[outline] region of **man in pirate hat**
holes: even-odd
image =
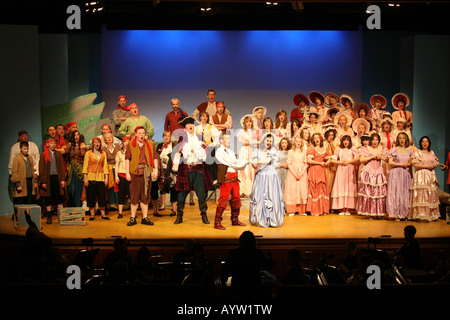
[[[195,119],[192,117],[187,117],[178,123],[185,128],[184,133],[179,136],[179,141],[173,151],[173,156],[174,162],[173,171],[177,172],[177,176],[175,188],[178,192],[177,205],[177,216],[175,224],[179,224],[183,222],[183,215],[185,204],[185,200],[191,189],[194,190],[197,196],[202,219],[203,223],[209,224],[207,217],[207,193],[213,183],[212,179],[208,171],[205,163],[206,159],[206,153],[202,142],[195,133]]]

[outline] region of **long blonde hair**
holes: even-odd
[[[298,138],[301,142],[300,151],[304,151],[303,150],[305,143],[304,139],[302,138],[298,135],[296,135],[293,139],[291,150],[293,150],[293,151],[297,150],[296,143],[295,143]]]

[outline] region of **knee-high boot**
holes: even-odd
[[[241,201],[239,200],[233,200],[235,201],[230,201],[231,213],[231,221],[233,226],[246,226],[246,224],[239,221],[239,218],[238,220],[240,213]]]
[[[226,228],[222,226],[221,222],[222,220],[222,216],[225,208],[221,207],[217,207],[216,209],[216,213],[214,223],[214,228],[221,230],[225,230]]]
[[[207,217],[207,205],[206,201],[201,201],[199,200],[198,202],[200,211],[201,213],[202,218],[202,222],[205,224],[210,224],[210,223]]]
[[[183,213],[185,205],[185,200],[181,201],[177,201],[177,217],[174,223],[175,224],[179,224],[183,222]]]

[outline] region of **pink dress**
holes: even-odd
[[[395,167],[395,166],[390,169],[389,174],[386,204],[386,212],[390,218],[401,219],[406,219],[409,213],[410,201],[410,192],[412,180],[412,170],[411,166],[407,167]],[[395,146],[389,153],[388,157],[393,159],[394,163],[407,164],[410,160],[413,153],[413,149],[409,147],[405,153],[401,153]]]
[[[386,215],[387,178],[382,165],[382,160],[374,159],[366,164],[362,169],[359,177],[358,203],[358,214],[361,215],[375,216],[377,217]],[[366,146],[361,149],[360,156],[369,157],[374,156],[378,154],[387,155],[387,150],[379,147],[375,150]]]
[[[312,216],[313,215],[317,215],[328,214],[329,210],[329,200],[328,181],[326,173],[326,168],[320,165],[314,164],[309,164],[308,171],[308,181],[309,185],[308,194],[308,199],[306,211],[310,212]],[[312,145],[307,150],[307,156],[308,158],[318,162],[325,162],[327,157],[331,156],[325,147],[323,153],[319,153]]]
[[[357,187],[356,180],[355,168],[354,164],[348,164],[346,165],[338,165],[331,194],[331,208],[337,210],[346,208],[351,209],[355,209],[356,207]],[[358,156],[358,151],[354,148],[350,149],[346,148],[337,148],[333,156],[333,159],[343,161],[349,161]]]
[[[439,219],[440,216],[439,203],[440,205],[438,189],[439,187],[437,178],[434,170],[424,169],[419,169],[415,171],[411,188],[411,200],[409,214],[409,219],[416,219],[428,221],[434,221]],[[419,150],[414,152],[412,159],[412,164],[419,164],[430,165],[438,163],[438,159],[432,150],[429,154]]]
[[[307,173],[306,150],[294,150],[290,149],[288,153],[288,157],[287,162],[290,167],[287,174],[284,193],[284,201],[286,205],[287,213],[305,213],[308,196],[308,182]],[[297,180],[292,171],[300,178]]]

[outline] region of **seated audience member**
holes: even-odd
[[[225,260],[225,263],[221,272],[222,284],[226,284],[230,276],[231,278],[231,296],[237,298],[259,298],[263,293],[263,285],[261,272],[265,270],[267,271],[273,269],[273,260],[269,259],[261,250],[256,248],[256,240],[254,234],[250,231],[244,231],[239,238],[239,247],[231,250]]]

